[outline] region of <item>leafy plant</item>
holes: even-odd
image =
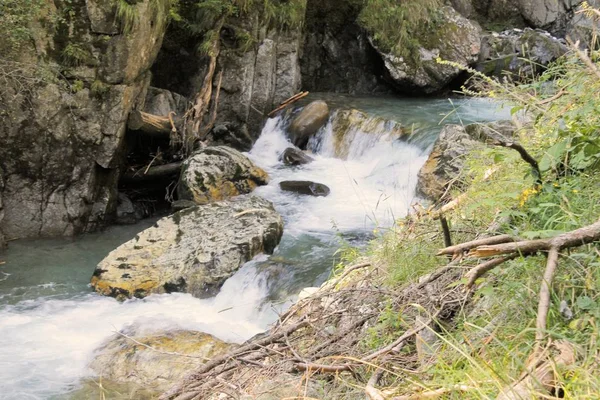
[[[92,57],[89,51],[83,44],[70,42],[64,48],[61,53],[61,59],[63,64],[69,66],[80,66],[90,62]]]

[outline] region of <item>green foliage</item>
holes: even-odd
[[[105,83],[100,80],[95,80],[91,85],[90,89],[92,94],[97,97],[101,98],[106,94],[107,94],[110,89],[110,85]]]
[[[84,82],[80,80],[75,80],[71,85],[70,87],[72,92],[75,93],[76,93],[84,89]]]
[[[72,42],[67,44],[64,48],[61,53],[61,60],[64,65],[69,66],[80,66],[90,62],[92,58],[90,51],[82,44]]]
[[[14,54],[26,43],[31,40],[31,31],[30,24],[40,12],[43,4],[42,0],[2,0],[0,3],[0,38],[0,56],[6,56]]]
[[[115,0],[116,13],[117,17],[121,23],[121,28],[124,33],[129,33],[134,30],[138,23],[139,15],[135,3],[130,3],[126,0]]]
[[[440,0],[366,0],[358,19],[359,24],[369,32],[377,44],[383,51],[392,53],[398,56],[415,58],[419,43],[420,34],[429,30],[435,29],[432,25],[435,19],[435,12],[442,5]]]
[[[224,25],[233,32],[233,38],[236,42],[237,48],[244,52],[249,50],[258,40],[246,29],[231,23],[234,18],[251,17],[259,17],[261,24],[280,29],[296,28],[303,24],[306,5],[306,0],[181,0],[178,4],[178,9],[176,23],[186,35],[193,37],[202,36],[203,40],[198,49],[201,54],[208,54],[213,50],[215,41],[220,38],[221,29]]]

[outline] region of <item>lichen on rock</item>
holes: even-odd
[[[133,297],[144,297],[153,293],[186,292],[200,298],[213,296],[220,286],[245,263],[260,253],[272,253],[280,241],[283,230],[283,221],[270,202],[254,196],[241,196],[234,199],[185,209],[160,220],[152,227],[141,232],[133,239],[114,250],[98,264],[91,280],[92,287],[99,293],[123,299]]]
[[[268,184],[268,174],[244,155],[235,149],[224,146],[217,146],[207,148],[195,153],[187,159],[183,165],[178,186],[178,193],[179,199],[190,200],[194,201],[198,204],[205,204],[252,192],[258,186]]]

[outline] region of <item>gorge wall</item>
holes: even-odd
[[[164,112],[185,110],[202,86],[210,58],[198,51],[204,38],[183,35],[176,23],[167,24],[170,2],[145,0],[126,6],[138,16],[131,21],[118,18],[113,0],[77,0],[67,3],[56,0],[48,4],[31,28],[32,40],[15,55],[3,59],[1,68],[18,71],[17,77],[0,88],[1,111],[0,145],[0,240],[29,237],[71,235],[96,229],[113,219],[117,204],[117,185],[125,167],[127,119],[131,109],[144,110],[148,88],[178,99],[178,106],[159,108]],[[581,0],[451,0],[440,11],[443,18],[420,33],[418,55],[412,60],[381,49],[372,35],[359,24],[360,1],[307,0],[304,16],[294,26],[268,23],[257,12],[230,17],[219,32],[221,47],[216,69],[223,74],[220,88],[213,87],[212,100],[219,93],[217,120],[204,143],[229,145],[247,151],[258,137],[269,110],[300,90],[352,93],[394,93],[418,95],[443,92],[454,80],[464,78],[456,68],[436,64],[437,57],[472,65],[492,75],[520,71],[523,46],[534,49],[535,61],[545,65],[565,52],[564,36],[583,41],[589,39],[595,23],[575,11]],[[494,32],[514,27],[537,29],[500,34]]]

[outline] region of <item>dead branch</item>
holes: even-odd
[[[159,116],[147,113],[137,110],[133,110],[129,115],[127,125],[128,129],[141,132],[147,135],[159,138],[168,139],[173,132],[177,132],[176,126],[180,126],[183,121],[174,118],[175,113],[171,112],[167,117]]]
[[[211,114],[210,118],[208,122],[200,134],[200,140],[204,140],[208,134],[214,126],[216,120],[220,94],[223,75],[223,70],[221,70],[218,77],[217,90],[215,97],[212,103],[212,107]]]
[[[510,235],[499,235],[491,237],[480,239],[445,248],[441,250],[437,253],[438,256],[445,255],[459,255],[463,253],[479,246],[500,244],[515,241]]]
[[[469,279],[466,285],[467,288],[471,288],[479,278],[489,271],[493,269],[501,264],[517,257],[517,255],[510,255],[512,256],[505,257],[489,260],[483,263],[472,269],[467,273],[466,272],[465,277]]]
[[[545,271],[540,290],[536,326],[536,340],[539,342],[544,339],[548,311],[550,306],[551,286],[558,263],[559,254],[559,250],[557,247],[553,247],[548,253],[546,270]]]
[[[530,398],[532,394],[543,390],[549,393],[554,387],[556,382],[555,375],[556,370],[574,363],[576,358],[574,349],[572,345],[565,341],[558,341],[553,344],[554,349],[559,353],[553,358],[550,354],[545,361],[540,362],[540,360],[535,359],[533,365],[527,368],[530,371],[519,380],[508,387],[502,390],[496,400],[518,400]]]
[[[452,392],[460,391],[465,392],[470,390],[474,388],[464,385],[456,385],[449,388],[444,388],[407,395],[393,397],[391,400],[420,400],[437,398]]]
[[[301,92],[292,96],[284,101],[276,108],[268,114],[268,117],[271,118],[278,112],[286,108],[290,105],[307,96],[310,93],[307,91],[303,92]]]
[[[295,368],[300,371],[304,371],[318,373],[337,373],[346,371],[350,371],[352,368],[358,366],[355,364],[333,365],[326,365],[314,363],[295,363]]]
[[[181,169],[182,162],[171,163],[147,168],[142,168],[136,171],[124,173],[121,179],[121,183],[134,183],[145,182],[163,178],[172,177],[178,175]]]
[[[242,346],[226,354],[215,358],[211,361],[204,364],[199,368],[183,380],[182,383],[178,384],[160,396],[159,400],[173,399],[184,392],[185,387],[201,379],[203,375],[232,359],[236,359],[240,356],[263,347],[281,339],[287,335],[308,326],[309,322],[306,318],[302,318],[299,322],[265,337]]]

